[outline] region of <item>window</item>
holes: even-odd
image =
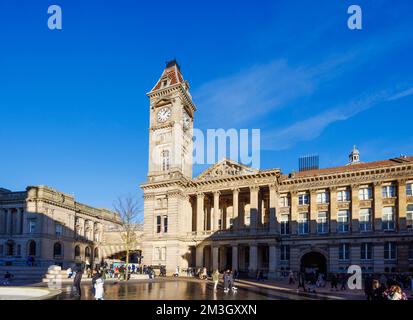
[[[339,260],[349,260],[350,254],[350,245],[348,244],[340,244],[339,247]]]
[[[413,196],[413,184],[411,183],[407,184],[406,185],[406,195],[409,196]]]
[[[322,203],[328,203],[329,199],[328,198],[328,193],[326,192],[319,192],[321,193],[317,193],[317,203],[321,204]]]
[[[394,218],[394,214],[395,208],[393,207],[383,207],[382,214],[382,222],[383,230],[394,230],[395,226]]]
[[[164,216],[164,233],[167,233],[168,231],[168,217],[166,216]]]
[[[307,234],[308,232],[308,213],[301,213],[299,214],[298,223],[298,234]]]
[[[361,259],[364,260],[371,260],[372,258],[372,244],[370,243],[363,243],[361,246]]]
[[[370,231],[371,229],[371,209],[369,208],[364,208],[359,210],[359,223],[360,231]]]
[[[162,247],[161,250],[161,260],[166,260],[166,247]]]
[[[327,219],[327,212],[318,212],[317,219],[317,233],[327,233],[328,228]]]
[[[289,205],[289,198],[286,196],[282,196],[281,198],[280,196],[279,203],[280,207],[288,207]]]
[[[284,235],[289,234],[289,215],[283,214],[280,219],[281,234]]]
[[[168,150],[164,150],[162,153],[162,170],[164,171],[168,171],[170,168],[170,159],[169,152]]]
[[[162,228],[161,223],[161,216],[158,215],[156,218],[156,233],[159,233],[157,234],[161,233]]]
[[[62,255],[62,247],[61,243],[58,242],[54,244],[53,250],[53,254],[55,258],[57,257],[61,257]]]
[[[337,199],[339,202],[343,202],[350,201],[350,192],[347,190],[340,190],[342,191],[338,191],[337,195]]]
[[[370,187],[366,187],[364,188],[360,188],[359,191],[359,200],[367,200],[372,199],[372,189]]]
[[[85,256],[86,258],[90,258],[91,256],[91,248],[90,247],[86,247],[85,250]]]
[[[393,185],[389,185],[387,186],[383,186],[382,189],[382,197],[384,198],[388,198],[395,197],[395,186]]]
[[[28,255],[31,256],[36,256],[36,242],[32,240],[30,242],[29,240],[28,247]]]
[[[413,244],[412,242],[409,246],[409,260],[413,260]]]
[[[413,204],[408,204],[406,210],[406,223],[407,229],[412,229],[413,225]]]
[[[309,203],[309,195],[307,194],[302,194],[298,195],[298,201],[299,205],[308,205]]]
[[[340,210],[339,212],[338,210],[337,225],[337,231],[340,232],[348,232],[349,230],[349,211],[347,210]]]
[[[28,231],[31,235],[32,234],[36,232],[36,219],[29,219],[28,224]]]
[[[281,251],[281,261],[289,261],[290,259],[290,247],[287,245],[281,245],[280,249]]]
[[[76,245],[78,246],[76,246],[74,252],[75,250],[75,258],[80,257],[80,246]]]
[[[55,226],[55,235],[59,237],[62,236],[63,232],[63,228],[62,224],[58,223],[56,223]]]
[[[384,246],[384,259],[387,260],[396,260],[396,244],[392,242],[386,242]]]

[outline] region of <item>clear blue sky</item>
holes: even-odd
[[[127,0],[107,1],[75,0],[1,0],[0,8],[0,186],[21,191],[28,185],[44,184],[75,195],[78,200],[95,206],[111,208],[116,197],[128,194],[141,194],[137,186],[146,180],[148,132],[148,101],[146,95],[160,75],[166,60],[177,58],[186,79],[190,81],[194,99],[198,107],[196,126],[202,128],[260,128],[262,133],[261,168],[280,167],[285,173],[297,169],[297,158],[304,154],[319,153],[321,167],[345,164],[353,144],[358,144],[363,162],[413,153],[412,117],[413,113],[413,1],[362,0],[260,1],[137,1]],[[350,31],[347,27],[347,7],[357,3],[363,8],[363,31]],[[47,7],[52,4],[61,5],[63,12],[63,31],[50,31],[47,27]],[[227,115],[217,116],[218,111]]]

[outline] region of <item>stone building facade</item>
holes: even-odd
[[[47,267],[53,264],[66,267],[76,261],[87,261],[91,264],[98,262],[109,255],[114,254],[116,250],[121,250],[119,243],[115,245],[106,239],[110,235],[119,231],[119,217],[113,212],[103,209],[98,209],[76,202],[72,195],[65,194],[44,186],[28,187],[24,192],[14,192],[4,189],[0,189],[0,265],[25,266],[29,256],[33,257],[37,266]]]
[[[209,270],[231,268],[245,274],[255,275],[259,269],[270,278],[277,278],[285,271],[315,268],[324,272],[341,272],[351,265],[360,265],[364,271],[378,272],[413,271],[413,232],[412,228],[413,202],[412,186],[413,180],[413,157],[403,156],[388,160],[366,163],[360,162],[359,151],[355,147],[349,155],[349,163],[343,166],[284,174],[279,169],[257,170],[226,159],[215,164],[196,178],[192,178],[192,146],[193,120],[196,109],[189,92],[189,84],[183,78],[177,63],[173,61],[167,65],[156,85],[148,94],[150,100],[149,159],[148,181],[141,185],[144,192],[144,232],[142,240],[144,264],[165,265],[170,272],[178,266],[182,269],[207,267]]]

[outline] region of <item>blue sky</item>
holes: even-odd
[[[413,155],[413,140],[411,121],[413,114],[413,3],[409,1],[360,0],[264,1],[247,2],[233,1],[144,1],[121,0],[113,1],[69,0],[44,1],[40,0],[1,0],[0,5],[0,186],[21,191],[28,185],[44,184],[75,195],[78,200],[95,206],[112,208],[116,197],[131,194],[140,195],[138,185],[146,180],[148,137],[148,101],[146,95],[161,74],[166,60],[177,58],[185,78],[191,82],[191,91],[198,108],[195,125],[200,128],[260,128],[262,137],[261,168],[279,167],[286,173],[297,169],[297,160],[300,155],[318,153],[322,167],[345,164],[353,143],[359,147],[363,162],[395,157],[404,154]],[[52,31],[47,28],[47,7],[52,4],[61,5],[63,12],[63,31]],[[363,11],[363,31],[352,31],[347,28],[347,8],[352,4],[359,4]]]

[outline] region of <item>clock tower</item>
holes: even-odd
[[[196,109],[189,91],[189,83],[184,80],[179,66],[175,59],[167,63],[165,68],[161,76],[154,87],[147,95],[150,100],[149,158],[148,173],[148,182],[154,182],[183,177],[192,179],[193,147],[193,120]]]

